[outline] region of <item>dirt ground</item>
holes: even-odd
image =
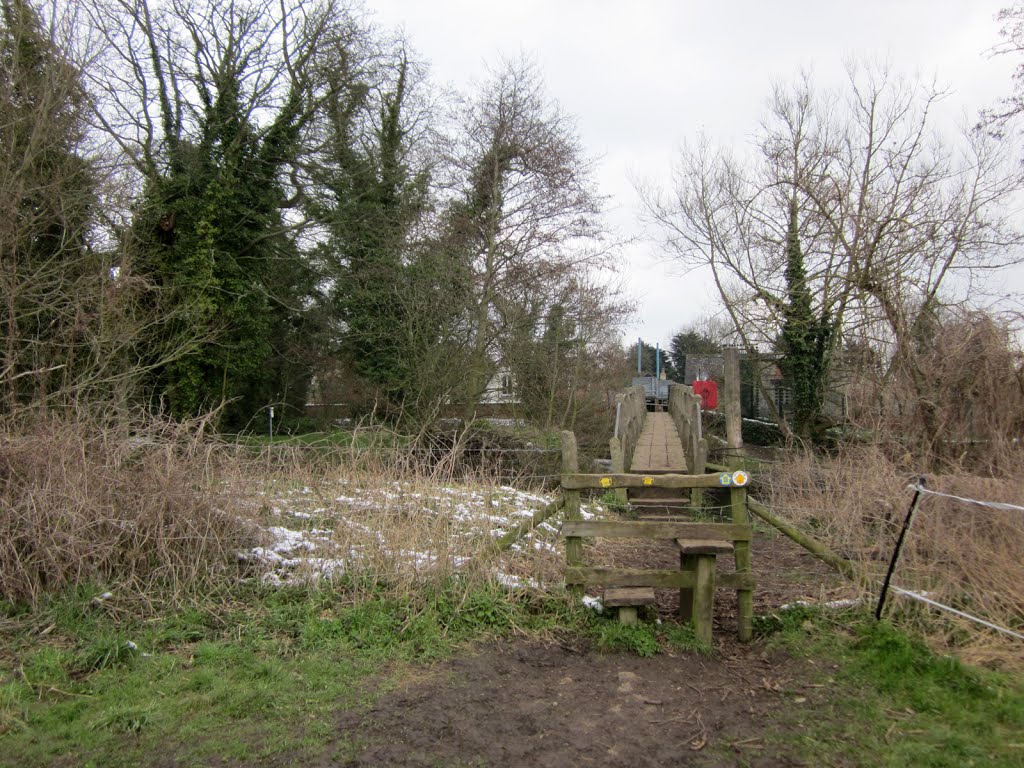
[[[330,753],[323,765],[366,766],[715,766],[719,765],[782,766],[813,764],[798,755],[792,739],[776,739],[782,727],[799,729],[802,712],[812,716],[828,705],[828,688],[819,683],[830,671],[767,649],[760,643],[741,645],[735,639],[735,593],[719,590],[716,596],[715,653],[711,656],[666,653],[650,658],[605,653],[564,643],[504,642],[484,644],[429,671],[378,701],[369,712],[345,715],[339,722],[339,736],[355,745],[353,754]],[[760,616],[797,599],[831,599],[843,595],[839,581],[830,570],[783,537],[758,534],[752,555],[759,582],[755,597],[755,611]],[[619,550],[613,559],[629,561],[643,556],[648,567],[665,566],[679,556],[667,548],[659,552]],[[669,590],[658,594],[657,614],[665,621],[674,620],[679,598]]]

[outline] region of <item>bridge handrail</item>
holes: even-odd
[[[610,441],[613,472],[623,472],[630,465],[638,439],[643,429],[647,413],[644,389],[640,386],[633,386],[616,395],[616,431]]]
[[[668,409],[684,447],[688,471],[693,474],[702,474],[705,470],[708,451],[708,444],[702,433],[701,408],[701,399],[690,386],[679,384],[670,384],[669,389]]]

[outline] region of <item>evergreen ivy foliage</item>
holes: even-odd
[[[150,407],[178,419],[217,413],[217,427],[231,431],[263,426],[267,405],[300,415],[315,372],[320,393],[421,425],[457,402],[472,416],[500,359],[518,337],[525,367],[536,371],[549,421],[574,406],[581,356],[600,322],[612,326],[622,307],[598,306],[608,294],[588,283],[589,270],[612,264],[601,221],[602,203],[571,121],[545,92],[538,70],[529,61],[505,62],[476,93],[453,99],[444,122],[421,90],[424,72],[400,42],[386,41],[340,0],[212,0],[203,4],[164,0],[89,4],[90,32],[104,44],[81,70],[63,52],[50,22],[59,21],[70,52],[81,39],[71,14],[55,5],[33,12],[33,0],[0,0],[0,140],[0,291],[13,319],[0,328],[1,408],[12,409],[68,391],[67,378],[103,379],[118,408]],[[87,141],[103,150],[104,165],[90,166],[80,151]],[[92,173],[110,169],[111,185],[97,183]],[[556,404],[555,390],[569,391],[569,405]]]
[[[409,150],[405,121],[408,90],[409,63],[403,54],[397,66],[395,83],[373,102],[376,91],[356,78],[346,82],[343,68],[331,75],[336,79],[327,107],[330,150],[319,180],[328,197],[315,208],[331,232],[327,271],[331,278],[330,298],[334,314],[341,323],[340,345],[343,358],[395,406],[413,399],[415,351],[409,345],[418,341],[412,327],[418,271],[408,241],[410,230],[425,210],[428,190],[426,172],[413,172],[404,158]],[[362,120],[369,120],[375,106],[378,113],[373,129],[360,136]]]
[[[786,384],[791,388],[792,396],[794,433],[803,438],[812,438],[822,408],[828,364],[830,328],[827,316],[817,317],[813,307],[811,291],[808,285],[799,233],[798,205],[794,196],[790,203],[786,242],[786,300],[782,308],[783,320],[780,343],[782,354],[780,365]]]
[[[226,403],[222,426],[244,427],[265,405],[293,397],[301,403],[305,393],[301,383],[289,393],[289,370],[282,362],[312,279],[284,222],[285,195],[281,181],[283,170],[296,158],[308,95],[294,82],[276,111],[262,107],[262,125],[256,122],[255,80],[249,64],[257,38],[245,38],[238,28],[218,31],[239,38],[234,45],[222,45],[216,66],[198,67],[191,75],[199,100],[185,107],[196,115],[188,128],[179,113],[164,105],[165,170],[152,172],[134,225],[138,250],[134,267],[160,287],[162,309],[174,319],[169,328],[185,350],[157,370],[154,395],[165,401],[173,416],[185,418]]]

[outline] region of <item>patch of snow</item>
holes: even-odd
[[[819,607],[831,609],[841,609],[859,606],[863,603],[863,599],[842,599],[823,603],[818,603],[810,601],[799,600],[779,606],[778,610],[790,610],[797,607]]]
[[[587,595],[584,595],[581,601],[584,606],[593,610],[599,614],[603,613],[603,603],[601,598]]]
[[[267,530],[274,538],[274,543],[272,549],[276,552],[286,552],[301,549],[311,551],[315,548],[315,544],[307,538],[306,532],[294,530],[278,526],[271,526]],[[308,533],[316,533],[312,531]]]
[[[541,588],[539,582],[532,578],[516,576],[504,573],[496,570],[493,574],[498,583],[507,588],[514,589],[528,588],[535,589]]]

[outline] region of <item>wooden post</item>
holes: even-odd
[[[737,591],[737,614],[738,634],[740,642],[748,642],[752,639],[753,599],[753,592],[749,589],[742,589]],[[730,490],[731,514],[733,523],[750,526],[750,519],[746,504],[747,491],[745,487],[732,486]],[[750,547],[750,541],[735,541],[734,546],[736,571],[750,574],[752,570]]]
[[[613,474],[623,474],[626,472],[625,465],[624,453],[621,439],[613,436],[610,440],[611,470]],[[624,488],[618,488],[613,491],[619,502],[623,504],[627,504],[627,490]]]
[[[705,470],[704,462],[701,418],[700,397],[691,391],[687,401],[687,420],[689,424],[691,438],[686,451],[693,457],[689,460],[691,474],[703,474]],[[703,490],[694,487],[691,491],[691,506],[699,510],[703,504]]]
[[[738,457],[739,453],[743,446],[742,439],[742,425],[740,395],[739,352],[738,348],[732,347],[724,349],[724,372],[725,376],[723,396],[726,421],[727,443],[730,459],[727,463],[731,466]]]
[[[694,594],[692,588],[681,588],[679,591],[679,617],[682,622],[693,620],[693,598]],[[697,562],[697,556],[684,553],[680,553],[680,562],[681,570],[696,572]]]
[[[696,639],[709,647],[712,642],[713,606],[715,586],[715,555],[695,555],[696,584],[693,593],[693,620]]]
[[[562,464],[562,475],[578,473],[578,457],[576,440],[573,432],[566,430],[561,432]],[[565,519],[577,521],[582,519],[580,512],[580,490],[569,490],[562,487],[562,493],[565,505]],[[567,567],[577,567],[582,566],[582,539],[578,537],[566,537],[565,542]],[[573,585],[569,587],[570,593],[577,599],[582,596],[583,590],[582,585]]]

